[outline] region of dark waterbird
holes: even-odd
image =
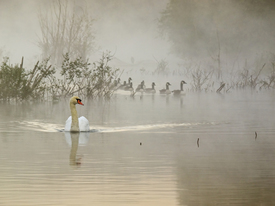
[[[130,84],[130,85],[125,87],[124,90],[127,91],[133,91],[134,89],[133,90],[133,85],[131,81]]]
[[[145,84],[144,79],[137,87],[135,91],[138,92],[143,92],[144,90]]]
[[[160,94],[171,94],[171,90],[170,92],[169,87],[171,85],[168,81],[166,84],[166,88],[164,89],[159,90]]]
[[[147,88],[145,89],[145,93],[156,93],[156,91],[154,87],[155,87],[155,83],[153,82],[152,82],[152,87],[151,88]]]
[[[180,90],[174,90],[172,91],[174,95],[185,95],[186,94],[184,90],[183,89],[183,85],[188,83],[186,83],[186,82],[182,80],[180,83]]]

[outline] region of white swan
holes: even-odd
[[[89,121],[83,116],[82,115],[79,119],[78,117],[75,104],[79,104],[84,106],[84,104],[82,103],[80,98],[76,96],[73,96],[70,100],[70,105],[71,115],[66,121],[65,127],[65,131],[76,132],[86,132],[90,130],[89,125]]]

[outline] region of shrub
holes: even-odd
[[[61,80],[53,76],[50,80],[50,84],[49,91],[53,97],[62,96],[70,96],[78,94],[80,96],[93,97],[91,98],[101,97],[105,97],[110,98],[113,92],[111,89],[111,80],[116,78],[117,73],[120,69],[114,69],[107,64],[111,61],[112,57],[109,52],[104,53],[99,61],[91,65],[88,61],[89,60],[85,61],[80,57],[73,60],[71,59],[68,53],[63,56],[63,61],[60,74],[61,76]]]
[[[37,63],[34,68],[34,69],[27,73],[23,66],[23,57],[20,65],[13,66],[8,64],[9,57],[5,57],[0,68],[0,98],[5,101],[16,100],[23,100],[31,98],[40,100],[44,95],[46,88],[45,80],[48,76],[52,75],[55,71],[55,69],[51,69],[51,66],[47,66],[48,60],[43,61],[40,65],[38,61]]]

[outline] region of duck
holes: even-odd
[[[168,81],[166,84],[166,89],[163,89],[159,90],[160,94],[171,94],[171,90],[170,92],[169,87],[171,85]]]
[[[186,83],[186,82],[182,80],[180,83],[180,90],[174,90],[172,91],[174,95],[177,95],[175,96],[180,95],[185,95],[186,94],[184,90],[183,89],[183,85],[188,83]]]
[[[152,84],[152,88],[147,88],[145,89],[145,93],[156,93],[156,91],[154,87],[155,87],[155,83],[153,81]]]
[[[66,120],[65,129],[64,131],[69,132],[86,132],[90,131],[88,119],[83,116],[82,116],[78,118],[76,107],[77,104],[84,106],[81,99],[77,96],[72,96],[69,103],[71,112],[71,116]]]

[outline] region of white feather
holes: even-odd
[[[89,123],[88,119],[83,116],[82,116],[78,118],[79,126],[79,131],[81,132],[85,132],[90,131],[89,124]],[[66,121],[65,127],[65,131],[70,131],[71,129],[72,119],[71,115]]]

